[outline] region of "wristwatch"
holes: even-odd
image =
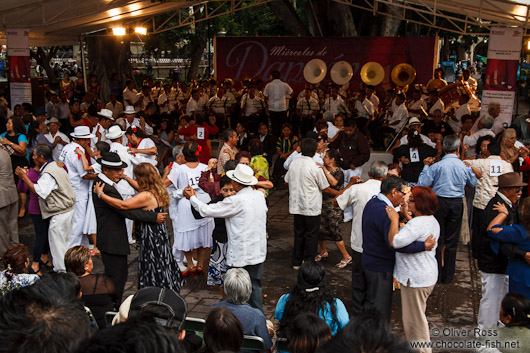
[[[101,199],[101,195],[104,194],[104,191],[100,191],[97,195],[98,198]]]

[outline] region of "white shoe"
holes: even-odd
[[[132,239],[134,240],[129,241],[129,245],[135,245],[136,244],[136,240]]]

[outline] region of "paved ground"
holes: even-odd
[[[296,281],[297,272],[291,269],[291,255],[293,243],[293,218],[288,212],[288,193],[284,187],[272,192],[269,198],[268,226],[269,234],[267,259],[265,263],[263,279],[264,309],[265,315],[274,322],[274,310],[279,297],[290,290],[290,288]],[[457,258],[457,270],[454,283],[442,286],[438,285],[428,300],[427,311],[431,332],[436,332],[436,328],[445,328],[470,329],[475,325],[480,297],[480,283],[475,263],[470,256],[468,246],[460,245]],[[188,305],[189,315],[193,317],[205,318],[211,304],[220,300],[219,288],[206,286],[206,275],[195,277],[189,277],[181,292]],[[344,269],[338,269],[333,266],[341,259],[339,253],[333,242],[328,242],[330,256],[328,261],[323,262],[328,272],[329,278],[328,282],[336,294],[345,304],[351,310],[351,267]],[[132,245],[129,259],[129,274],[125,295],[133,294],[137,289],[137,250]],[[28,216],[19,221],[21,241],[32,248],[34,241],[33,226]],[[399,289],[394,293],[392,325],[394,332],[402,335]],[[351,223],[341,225],[346,244],[349,250],[349,238]],[[95,271],[102,271],[102,266],[99,257],[95,257]],[[459,350],[449,349],[453,353]]]

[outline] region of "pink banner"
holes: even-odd
[[[281,74],[281,79],[289,83],[295,91],[302,90],[305,82],[303,71],[305,64],[312,59],[318,58],[324,61],[329,69],[323,83],[332,82],[330,78],[330,71],[332,66],[339,61],[346,61],[353,67],[353,77],[350,83],[350,89],[357,90],[361,81],[359,74],[361,68],[366,62],[375,61],[382,65],[385,70],[385,78],[382,84],[386,88],[390,88],[390,73],[393,67],[401,63],[409,63],[414,67],[417,73],[416,82],[426,84],[432,77],[435,60],[436,37],[428,37],[301,37],[216,37],[215,42],[215,74],[218,79],[231,78],[238,83],[245,77],[262,80],[268,82],[271,71],[278,70]]]

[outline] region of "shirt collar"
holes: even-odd
[[[393,208],[395,208],[392,203],[384,194],[380,193],[377,196],[378,199],[384,202],[389,206]]]
[[[101,173],[99,174],[98,175],[98,176],[102,181],[111,186],[113,186],[116,184],[108,178],[105,174]]]
[[[47,162],[43,165],[41,167],[39,170],[39,174],[42,175],[42,173],[49,163],[50,165],[50,163],[54,161],[52,160],[51,160]]]
[[[449,153],[445,155],[442,159],[450,158],[454,158],[459,159],[459,157],[454,153]]]
[[[502,193],[498,191],[497,190],[497,195],[499,195],[499,197],[511,207],[513,207],[512,202]]]

